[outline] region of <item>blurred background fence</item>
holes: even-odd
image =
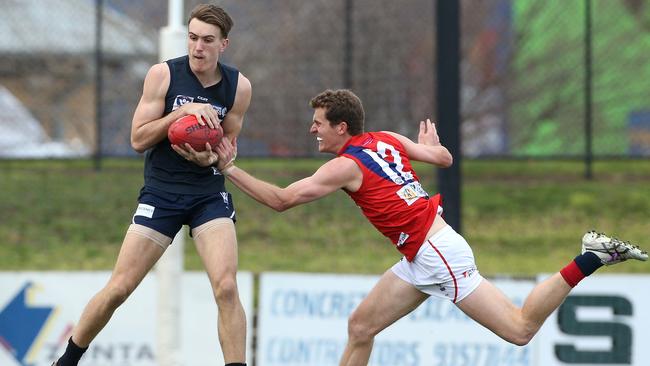
[[[650,0],[461,0],[461,80],[462,150],[465,157],[506,157],[519,158],[584,157],[589,129],[594,157],[650,157],[650,22]],[[351,87],[365,102],[368,130],[390,129],[415,138],[418,120],[436,115],[435,76],[435,0],[248,0],[218,1],[236,20],[223,61],[238,67],[253,83],[253,99],[240,140],[241,155],[287,157],[318,155],[313,137],[307,133],[312,113],[307,101],[325,88]],[[167,23],[167,2],[158,0],[2,0],[0,19],[0,157],[132,156],[136,156],[129,144],[131,117],[142,90],[143,79],[149,66],[158,61],[158,30]],[[586,1],[591,1],[591,28],[587,22]],[[185,0],[186,13],[200,1]]]

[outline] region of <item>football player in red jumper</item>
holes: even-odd
[[[233,163],[237,146],[225,138],[217,148],[218,168],[237,187],[261,203],[280,211],[318,199],[341,188],[352,198],[372,224],[393,242],[404,258],[384,273],[380,280],[350,316],[348,324],[348,341],[339,365],[367,365],[375,336],[388,326],[412,311],[430,296],[449,299],[463,312],[507,341],[519,345],[527,344],[545,320],[562,302],[575,284],[603,265],[618,263],[627,259],[647,260],[647,254],[631,244],[593,232],[586,233],[582,240],[582,252],[563,269],[535,287],[521,308],[517,307],[498,289],[480,275],[476,267],[472,250],[463,237],[454,231],[441,216],[440,195],[430,196],[422,187],[410,163],[411,159],[444,168],[452,165],[452,156],[440,142],[434,124],[429,120],[421,121],[417,143],[402,135],[388,131],[363,133],[364,112],[361,102],[350,90],[327,90],[310,100],[314,113],[310,131],[317,139],[319,151],[334,154],[338,156],[323,164],[313,175],[281,188],[253,177]],[[204,165],[214,163],[217,157],[191,152],[186,157]]]

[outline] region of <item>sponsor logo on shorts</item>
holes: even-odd
[[[476,268],[475,267],[470,269],[466,271],[465,271],[462,273],[463,277],[468,278],[473,276],[476,272]]]
[[[226,192],[220,192],[221,195],[223,200],[224,204],[229,205],[228,193]]]
[[[144,204],[139,204],[135,214],[134,216],[141,216],[149,218],[152,218],[153,215],[155,210],[155,207],[150,205]]]

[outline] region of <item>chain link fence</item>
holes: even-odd
[[[591,123],[594,157],[650,157],[650,73],[650,0],[487,0],[481,1],[461,0],[461,63],[462,147],[465,157],[581,157],[585,155],[587,123]],[[363,99],[367,114],[366,130],[388,129],[416,138],[418,120],[436,116],[435,71],[435,0],[390,1],[386,0],[226,0],[219,2],[236,20],[222,61],[237,66],[253,83],[253,97],[240,140],[240,154],[251,156],[317,156],[316,142],[308,132],[312,114],[307,101],[325,88],[351,88]],[[167,1],[89,0],[3,0],[0,27],[0,157],[89,156],[99,151],[102,156],[136,156],[129,143],[132,114],[141,94],[144,77],[150,65],[158,61],[158,30],[167,24]],[[591,1],[591,81],[587,77],[586,1]],[[100,50],[95,36],[98,23],[102,31]],[[186,14],[200,1],[185,1]],[[591,84],[592,105],[586,105],[586,94]],[[100,9],[101,22],[95,22]]]

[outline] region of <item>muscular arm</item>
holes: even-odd
[[[221,125],[224,131],[224,135],[231,140],[238,136],[242,128],[244,116],[250,104],[252,93],[252,89],[250,81],[240,73],[239,76],[236,94],[232,108],[226,115]]]
[[[259,202],[277,211],[283,211],[298,205],[316,200],[341,188],[355,190],[359,187],[362,177],[362,173],[356,164],[349,158],[339,157],[331,160],[324,164],[311,176],[295,182],[285,188],[281,188],[270,183],[257,179],[238,167],[233,166],[229,168],[227,176],[230,181],[241,190]]]
[[[131,145],[136,151],[141,153],[162,140],[167,136],[167,131],[170,124],[179,118],[191,114],[195,115],[200,124],[206,124],[213,128],[220,123],[217,113],[209,103],[186,103],[163,117],[165,105],[165,98],[170,82],[170,71],[166,63],[160,63],[151,67],[145,78],[142,96],[134,113],[131,134]],[[241,88],[238,84],[238,90],[232,112],[236,112],[230,118],[228,113],[225,119],[224,131],[229,134],[239,134],[244,114],[248,107],[250,100],[250,84],[246,78],[242,83],[242,77],[240,73]],[[242,97],[238,96],[242,89]]]
[[[183,116],[185,114],[179,109],[163,117],[165,102],[165,96],[169,86],[170,80],[170,74],[168,66],[164,63],[159,63],[151,67],[145,78],[142,96],[137,106],[133,116],[131,134],[131,144],[134,150],[141,153],[157,143],[166,137],[168,126],[175,120]]]
[[[390,131],[384,131],[399,140],[406,150],[409,157],[413,160],[424,162],[445,168],[451,166],[453,162],[453,157],[445,147],[440,144],[435,125],[429,120],[420,122],[420,129],[418,137],[418,144],[404,136]]]

